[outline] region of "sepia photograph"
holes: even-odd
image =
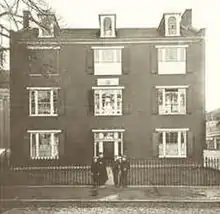
[[[220,77],[218,53],[220,48],[219,7],[218,1],[198,0],[150,0],[110,0],[0,0],[0,213],[5,214],[136,214],[213,214],[220,213],[220,95]]]

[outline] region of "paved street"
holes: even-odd
[[[184,206],[180,207],[176,207],[172,205],[168,204],[164,207],[160,207],[142,206],[141,205],[137,206],[129,206],[129,208],[126,204],[122,204],[121,207],[116,206],[108,207],[103,206],[99,207],[82,207],[72,206],[65,208],[32,208],[34,207],[15,209],[9,210],[4,212],[4,214],[73,214],[71,213],[78,214],[86,213],[88,214],[92,213],[97,214],[113,214],[117,213],[124,214],[152,214],[156,213],[165,214],[215,214],[220,213],[220,208],[211,207],[209,208],[201,208],[197,207],[197,208],[184,207]]]

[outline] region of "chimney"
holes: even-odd
[[[24,10],[23,13],[23,28],[25,29],[29,28],[29,20],[30,12],[26,10]]]
[[[186,9],[182,16],[181,24],[187,27],[192,26],[192,9]]]

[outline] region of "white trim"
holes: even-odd
[[[28,45],[27,48],[27,49],[40,50],[45,50],[46,48],[46,50],[50,49],[54,49],[55,50],[60,49],[60,46],[32,46]]]
[[[125,129],[92,129],[92,131],[93,133],[98,132],[125,132]]]
[[[61,130],[27,130],[28,133],[60,133],[63,131]]]
[[[105,89],[123,89],[126,87],[122,86],[96,86],[91,88],[94,90],[98,90]]]
[[[190,45],[184,44],[185,45],[181,45],[175,44],[177,45],[157,45],[154,47],[159,49],[160,48],[186,48]]]
[[[167,131],[188,131],[191,129],[187,128],[156,128],[155,131],[160,131],[158,132],[162,131],[160,132]]]
[[[156,89],[165,89],[163,88],[167,89],[174,88],[179,88],[177,89],[182,88],[189,88],[189,85],[169,85],[165,86],[155,86]]]
[[[123,46],[94,46],[90,48],[95,50],[98,49],[98,50],[101,49],[122,49],[125,47]]]
[[[26,87],[27,90],[54,90],[52,89],[57,90],[55,89],[60,89],[60,87]]]

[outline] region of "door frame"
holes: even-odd
[[[108,141],[114,142],[114,159],[117,154],[118,156],[119,148],[119,143],[121,143],[121,153],[123,156],[123,151],[124,143],[123,144],[124,131],[126,130],[122,129],[94,129],[92,130],[94,139],[93,146],[94,146],[93,155],[95,157],[97,157],[97,144],[98,146],[98,151],[103,153],[104,149],[103,148],[103,144],[106,142],[110,142]],[[113,134],[113,136],[112,138],[108,138],[108,135],[105,139],[105,135],[106,133]],[[97,137],[98,134],[101,137]],[[117,132],[118,134],[118,135],[116,134]],[[120,137],[117,137],[118,136]]]

